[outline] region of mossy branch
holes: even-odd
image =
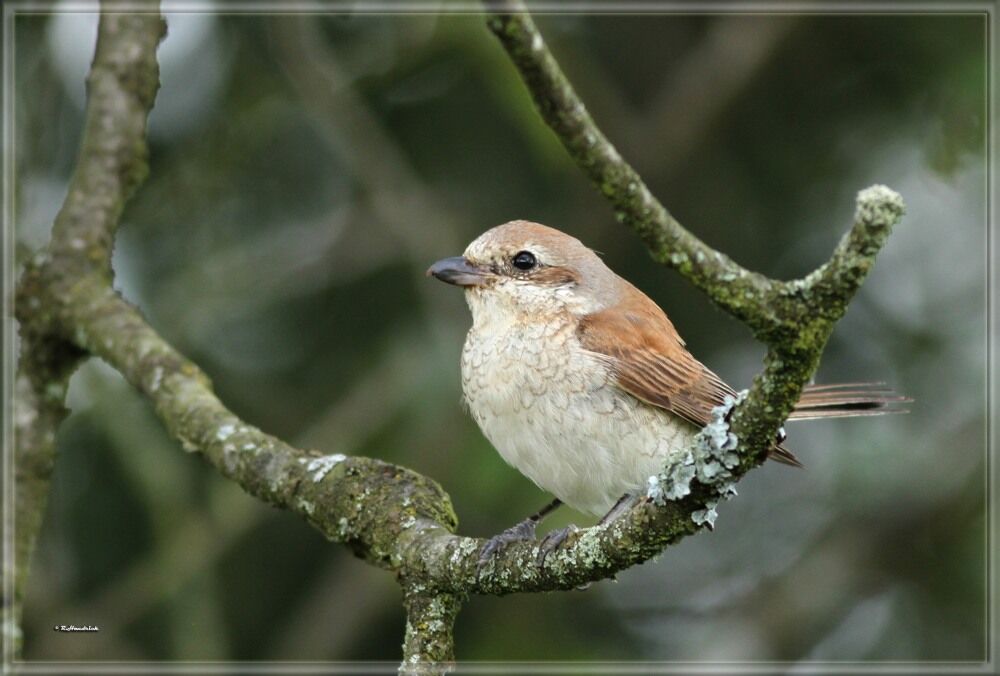
[[[856,222],[881,222],[879,238],[872,229],[855,227],[830,262],[804,280],[782,282],[748,270],[709,246],[685,229],[651,192],[637,172],[622,157],[594,121],[547,46],[521,0],[486,1],[489,28],[499,40],[524,81],[544,122],[551,128],[574,161],[610,203],[617,218],[640,236],[655,260],[674,269],[709,296],[713,302],[746,324],[759,339],[771,345],[783,343],[802,321],[804,310],[828,312],[845,306],[890,230],[903,211],[899,196],[883,187],[858,198],[867,211]],[[814,286],[824,291],[810,294]],[[849,285],[845,275],[854,277]]]
[[[400,674],[427,674],[428,670],[446,672],[455,664],[453,632],[454,623],[461,604],[460,598],[453,594],[433,592],[419,582],[410,584],[404,581],[403,586],[406,615],[406,625],[403,646],[403,660],[399,670]]]
[[[18,285],[15,310],[20,327],[20,353],[15,393],[14,510],[5,512],[15,523],[5,523],[16,542],[13,560],[5,559],[4,611],[5,663],[20,654],[20,625],[21,605],[37,534],[41,526],[55,459],[55,432],[65,416],[64,400],[68,380],[83,354],[61,325],[58,298],[77,280],[94,274],[110,285],[111,268],[110,257],[114,230],[127,197],[141,182],[146,173],[146,120],[158,86],[158,70],[154,50],[164,34],[165,25],[157,14],[135,15],[116,14],[101,18],[97,47],[88,79],[88,101],[82,146],[67,196],[53,226],[53,237],[47,249],[27,264]]]
[[[613,207],[616,218],[638,234],[656,260],[675,269],[708,295],[718,305],[757,331],[768,329],[773,321],[765,301],[771,295],[774,282],[761,274],[745,269],[727,256],[711,248],[683,227],[651,192],[640,176],[622,157],[596,124],[550,51],[522,2],[514,0],[484,3],[490,11],[488,26],[500,41],[525,82],[544,121],[555,133],[573,159]]]
[[[22,327],[21,343],[22,361],[15,380],[13,421],[14,425],[13,471],[12,502],[5,505],[4,532],[13,539],[13,557],[4,557],[3,631],[4,657],[9,660],[20,655],[22,636],[20,628],[23,600],[32,555],[43,518],[56,456],[56,431],[67,413],[64,403],[69,378],[78,363],[80,352],[67,342],[45,335],[33,334],[28,327]]]
[[[688,493],[669,500],[641,500],[614,522],[574,533],[539,566],[537,542],[511,545],[479,571],[480,539],[456,536],[457,520],[447,495],[433,479],[379,460],[299,450],[239,419],[217,399],[205,374],[163,340],[113,288],[110,254],[122,207],[146,173],[145,123],[157,88],[156,46],[163,35],[162,18],[151,14],[102,14],[97,50],[90,76],[86,129],[70,191],[54,226],[51,244],[27,269],[19,285],[18,316],[27,353],[22,355],[18,405],[38,426],[25,425],[24,441],[40,454],[33,472],[43,483],[24,481],[22,494],[35,504],[24,518],[33,539],[47,486],[43,479],[51,469],[51,436],[62,415],[62,395],[68,373],[81,354],[99,355],[151,401],[168,431],[186,450],[201,453],[219,472],[259,499],[300,514],[330,540],[348,545],[361,559],[396,573],[402,587],[407,618],[402,671],[442,670],[454,659],[453,623],[465,595],[567,590],[614,575],[661,552],[665,546],[700,529],[706,521],[692,516],[706,512],[720,494],[719,487],[693,480]],[[687,232],[664,209],[596,127],[521,6],[505,2],[505,13],[490,16],[490,23],[528,84],[543,116],[627,224],[643,238],[656,258],[676,268],[720,305],[747,323],[770,346],[763,373],[756,378],[746,401],[736,409],[730,428],[740,438],[740,464],[730,469],[733,482],[760,460],[814,369],[832,328],[863,279],[903,208],[898,196],[883,187],[861,193],[854,226],[825,265],[804,280],[777,282],[743,269]],[[19,553],[20,582],[27,565]]]
[[[554,132],[575,162],[609,201],[618,219],[641,237],[655,260],[672,268],[706,293],[713,302],[746,324],[769,349],[764,370],[754,380],[749,396],[732,417],[732,431],[738,436],[744,449],[742,471],[762,461],[773,438],[797,401],[803,387],[813,375],[835,322],[842,316],[904,209],[900,195],[881,185],[859,192],[854,224],[826,263],[802,280],[778,281],[748,270],[708,246],[683,227],[652,194],[636,171],[625,161],[595,123],[549,49],[521,0],[486,1],[488,27],[504,47],[527,87],[543,120]]]

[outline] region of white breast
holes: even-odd
[[[682,451],[698,430],[686,422],[662,410],[643,403],[617,388],[600,357],[584,350],[575,336],[575,325],[568,320],[559,323],[503,323],[478,321],[468,333],[461,360],[464,396],[473,417],[503,458],[543,489],[577,510],[601,516],[624,494],[645,490],[647,477],[660,471],[671,453]]]

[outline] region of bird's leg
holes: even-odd
[[[511,543],[521,541],[534,540],[536,536],[536,526],[543,518],[556,509],[562,504],[561,500],[555,499],[536,513],[528,517],[514,526],[489,539],[480,552],[479,567],[481,567],[495,554]]]
[[[575,525],[571,525],[548,533],[543,539],[539,546],[539,551],[537,561],[539,567],[543,566],[547,556],[562,544],[570,534],[578,530]],[[634,505],[638,499],[635,495],[624,494],[599,521],[598,526],[603,526],[615,519]]]
[[[624,494],[600,520],[597,525],[602,527],[615,520],[633,506],[639,499],[636,495]]]

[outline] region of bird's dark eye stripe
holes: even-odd
[[[520,251],[512,258],[513,265],[520,270],[529,270],[535,267],[537,263],[536,257],[530,251]]]

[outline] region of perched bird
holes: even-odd
[[[461,356],[463,394],[470,413],[503,458],[557,500],[488,542],[481,554],[484,560],[511,541],[534,538],[536,522],[563,502],[587,514],[610,516],[623,498],[644,492],[648,478],[662,470],[671,457],[684,451],[733,389],[689,353],[674,326],[656,303],[605,265],[593,251],[563,232],[529,221],[513,221],[488,230],[469,245],[462,256],[443,259],[432,265],[426,274],[463,288],[473,319]],[[893,411],[891,404],[907,399],[893,395],[875,384],[807,386],[790,419],[870,415]],[[795,456],[776,440],[769,455],[784,464],[799,465]],[[564,529],[546,539],[543,552],[555,546],[567,535]]]

